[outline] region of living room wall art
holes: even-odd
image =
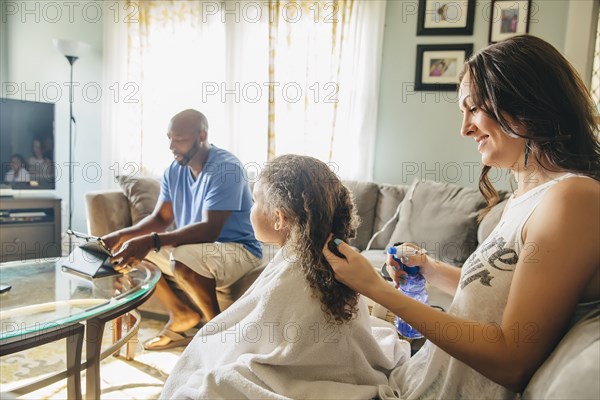
[[[475,0],[456,0],[452,1],[440,0],[419,0],[417,31],[417,36],[454,35],[472,35],[475,10]]]
[[[466,59],[471,55],[473,48],[473,44],[441,44],[439,45],[417,45],[417,62],[414,89],[418,91],[453,91],[457,90],[459,81],[458,76]]]
[[[492,0],[491,6],[490,17],[489,42],[494,43],[504,40],[514,36],[528,33],[532,5],[531,0]]]

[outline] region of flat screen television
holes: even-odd
[[[57,166],[55,162],[55,132],[54,128],[55,114],[55,104],[15,99],[0,98],[0,188],[25,189],[55,189]]]

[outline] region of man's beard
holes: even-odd
[[[177,161],[179,165],[184,166],[188,165],[192,158],[197,154],[200,149],[200,147],[197,141],[195,140],[190,150],[183,155],[181,160]]]

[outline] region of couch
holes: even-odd
[[[491,210],[481,223],[477,222],[478,211],[486,204],[477,190],[444,183],[416,181],[411,185],[378,184],[373,182],[346,181],[346,186],[351,190],[361,222],[356,237],[350,244],[362,252],[375,268],[380,269],[386,258],[386,248],[400,241],[416,243],[427,249],[432,256],[460,267],[474,249],[486,238],[497,223],[505,205],[507,193],[501,192],[501,202]],[[523,398],[532,399],[545,398],[600,398],[600,313],[595,313],[579,323],[568,332],[552,354],[538,370],[523,393]],[[151,212],[158,196],[158,182],[147,178],[136,179],[125,177],[119,177],[121,189],[97,191],[86,193],[86,199],[89,233],[95,235],[101,235],[132,224]],[[262,266],[252,271],[230,288],[218,288],[218,297],[221,309],[225,309],[249,287],[276,249],[265,247],[265,261]],[[432,287],[428,287],[430,305],[446,310],[451,303],[452,297]],[[142,307],[142,311],[165,315],[165,311],[152,299]],[[371,301],[372,314],[389,321],[390,312]]]

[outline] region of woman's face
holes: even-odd
[[[268,205],[261,181],[260,180],[254,184],[253,197],[254,203],[251,210],[250,218],[257,240],[267,243],[275,243],[281,245],[285,242],[285,237],[281,225],[278,230],[274,228],[277,221],[277,214],[268,211]]]
[[[512,137],[503,131],[498,122],[481,109],[477,108],[470,99],[469,75],[467,74],[460,83],[459,92],[459,107],[463,117],[461,129],[461,136],[470,137],[474,139],[478,150],[481,154],[483,164],[500,168],[509,168],[514,169],[523,163],[525,142],[526,143],[525,139],[518,137]]]
[[[34,140],[32,145],[33,151],[34,154],[36,158],[41,158],[43,157],[43,153],[41,144],[39,140]]]

